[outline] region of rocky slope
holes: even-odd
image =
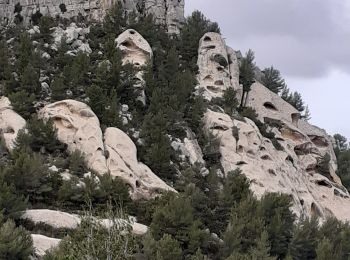
[[[349,193],[342,185],[340,180],[336,173],[336,160],[333,148],[332,138],[324,131],[302,119],[300,113],[293,107],[279,96],[268,89],[260,83],[254,83],[247,99],[247,106],[254,108],[258,115],[259,120],[269,127],[276,137],[275,141],[281,145],[281,149],[276,149],[271,140],[263,136],[256,124],[247,118],[235,118],[226,114],[221,110],[216,111],[208,110],[204,119],[206,129],[211,132],[220,139],[221,163],[225,174],[239,167],[251,181],[251,189],[260,197],[266,192],[277,192],[290,194],[294,202],[294,210],[297,215],[317,216],[323,219],[333,215],[342,220],[350,220],[350,215],[348,209],[350,205]],[[199,89],[204,89],[204,95],[209,101],[213,98],[222,97],[225,90],[229,88],[234,88],[240,94],[242,90],[238,83],[239,78],[238,61],[234,51],[226,45],[220,34],[208,33],[201,38],[198,61],[199,73]],[[319,159],[327,153],[330,157],[328,176],[321,175],[317,170]]]
[[[27,25],[31,24],[35,15],[46,15],[54,17],[58,16],[64,18],[72,18],[80,16],[85,17],[88,19],[99,21],[103,18],[107,10],[111,8],[119,0],[104,0],[100,1],[96,0],[89,1],[71,0],[58,1],[54,0],[41,0],[37,1],[29,0],[0,0],[0,24],[10,24],[15,22],[16,18],[20,21]],[[172,0],[162,1],[164,0],[125,0],[120,2],[123,6],[126,12],[135,12],[141,14],[152,14],[155,18],[157,23],[164,25],[166,25],[170,34],[179,33],[179,28],[184,20],[184,1]]]

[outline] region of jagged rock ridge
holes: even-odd
[[[58,16],[65,18],[69,18],[81,16],[91,20],[100,21],[106,13],[118,0],[93,0],[89,1],[71,0],[63,0],[59,1],[53,0],[0,0],[0,24],[10,24],[15,22],[15,19],[18,19],[27,25],[31,24],[36,14],[46,15],[54,17]],[[126,12],[131,12],[152,14],[158,24],[166,25],[170,34],[179,33],[179,29],[184,20],[184,0],[129,0],[121,2]]]

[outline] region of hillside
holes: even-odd
[[[112,1],[0,1],[0,92],[1,165],[0,175],[0,259],[230,259],[348,259],[350,252],[350,166],[350,152],[345,138],[340,135],[331,136],[324,130],[308,122],[309,112],[299,93],[290,91],[277,68],[259,69],[252,50],[244,55],[227,45],[217,23],[209,21],[198,11],[184,18],[184,1],[150,1],[146,0]]]

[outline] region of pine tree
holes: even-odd
[[[22,90],[15,93],[9,94],[9,98],[14,109],[17,112],[25,119],[29,119],[32,113],[36,112],[35,111],[33,104],[35,100],[35,95],[33,94],[29,94],[26,90]]]
[[[171,237],[170,235],[166,234],[164,234],[162,238],[158,241],[157,242],[157,248],[156,255],[154,259],[159,260],[181,260],[182,258],[182,251],[179,242]]]
[[[317,236],[318,230],[318,221],[315,217],[311,219],[307,219],[301,220],[296,229],[294,235],[293,239],[290,246],[290,253],[294,260],[307,260],[316,259]]]
[[[35,94],[39,94],[40,88],[39,79],[39,75],[36,70],[31,66],[33,65],[28,64],[24,69],[22,74],[21,77],[20,84],[21,82],[21,87],[29,93]]]
[[[308,122],[311,120],[311,114],[308,106],[306,106],[305,109],[304,113],[302,117],[302,118]]]
[[[87,95],[89,99],[89,101],[88,103],[93,112],[96,114],[99,119],[101,119],[102,118],[105,111],[106,99],[105,93],[104,92],[102,88],[96,85],[91,85],[87,90]]]
[[[250,49],[243,58],[240,65],[240,73],[239,80],[240,84],[242,84],[243,88],[243,92],[240,106],[241,108],[245,107],[249,91],[250,92],[252,84],[255,82],[254,75],[255,64],[254,61],[255,57],[254,56],[254,52]]]
[[[317,256],[317,260],[324,260],[337,259],[334,255],[333,247],[329,239],[325,238],[318,243],[318,245],[316,251]]]
[[[224,99],[223,104],[225,112],[226,113],[229,115],[232,115],[237,109],[239,105],[239,103],[236,97],[237,95],[237,90],[236,92],[233,88],[229,88],[224,92],[223,99]]]
[[[262,71],[263,73],[262,82],[261,82],[264,86],[268,88],[272,91],[277,94],[286,87],[286,84],[284,80],[281,76],[280,72],[272,66],[270,68],[266,68]]]
[[[33,242],[31,237],[29,233],[22,227],[17,228],[12,220],[8,220],[4,223],[1,214],[0,216],[0,259],[17,260],[22,260],[29,259],[31,254],[33,253]]]
[[[295,220],[295,216],[290,209],[292,205],[291,200],[289,196],[280,194],[268,193],[262,197],[258,210],[260,215],[263,219],[268,233],[268,237],[271,244],[271,255],[276,256],[281,259],[282,259],[287,255],[289,246],[293,236],[293,225]]]
[[[64,100],[66,97],[66,93],[65,93],[67,88],[64,82],[64,78],[60,76],[58,76],[52,81],[51,88],[52,93],[51,96],[51,100],[54,101]]]
[[[250,252],[252,260],[274,260],[277,258],[275,257],[271,257],[269,253],[270,251],[270,247],[268,237],[268,233],[265,231],[263,231],[257,243],[256,247],[252,248]]]

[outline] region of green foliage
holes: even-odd
[[[62,76],[58,76],[52,81],[51,88],[52,93],[51,98],[52,101],[57,101],[64,100],[66,97],[66,93],[65,93],[67,88],[65,84],[64,79]]]
[[[79,227],[60,243],[59,248],[54,250],[46,255],[45,259],[55,260],[68,259],[132,259],[132,254],[136,248],[135,239],[130,233],[131,227],[130,223],[123,223],[117,219],[126,217],[122,212],[115,212],[111,210],[107,212],[108,219],[111,219],[111,225],[108,229],[103,226],[100,221],[92,219],[91,212],[87,213]]]
[[[255,78],[255,72],[254,74],[255,67],[254,58],[255,60],[254,52],[250,49],[242,59],[240,65],[240,71],[239,80],[240,84],[242,84],[243,88],[243,92],[240,106],[242,108],[246,106],[246,101],[247,97],[252,85],[255,81],[254,76]]]
[[[295,215],[291,211],[292,202],[289,196],[280,194],[269,193],[262,197],[261,202],[260,200],[259,214],[264,220],[265,225],[267,232],[269,241],[271,244],[271,249],[270,251],[271,255],[276,256],[280,259],[282,259],[286,256],[288,252],[288,248],[293,236],[293,226],[295,219]]]
[[[315,217],[311,219],[305,219],[300,221],[297,226],[294,235],[293,239],[290,245],[290,252],[293,259],[298,260],[308,260],[316,258],[317,236],[318,230],[318,221]]]
[[[35,111],[33,104],[35,100],[36,99],[34,94],[29,94],[26,90],[22,90],[15,93],[10,94],[9,97],[10,100],[14,110],[20,114],[24,119],[29,119],[32,113],[36,112]]]
[[[236,97],[237,95],[237,91],[236,91],[232,88],[228,88],[224,93],[223,97],[224,101],[223,102],[223,106],[225,111],[228,115],[232,115],[237,109],[239,105],[239,103]]]
[[[187,18],[185,23],[181,29],[180,40],[181,38],[181,45],[180,49],[182,56],[182,58],[189,68],[194,69],[196,66],[198,54],[199,41],[205,33],[209,32],[213,32],[220,33],[220,30],[217,23],[212,22],[203,16],[202,12],[196,11],[191,14],[192,15]]]
[[[263,72],[263,76],[261,80],[263,85],[268,88],[272,91],[277,94],[286,87],[286,84],[284,80],[281,76],[280,72],[272,66],[270,68],[266,68],[261,72]]]
[[[3,169],[2,173],[5,179],[9,181],[9,184],[14,186],[16,190],[16,194],[19,196],[26,196],[32,204],[44,203],[50,203],[56,199],[58,188],[61,182],[61,178],[56,174],[51,173],[43,163],[41,159],[38,155],[29,153],[25,150],[17,152],[13,164],[9,165]]]
[[[296,108],[299,112],[303,112],[305,109],[305,105],[300,93],[298,92],[290,92],[290,91],[286,85],[282,90],[281,93],[281,97],[286,101]]]
[[[122,4],[118,2],[118,3],[113,6],[104,18],[103,27],[104,30],[107,35],[111,35],[114,39],[115,38],[121,33],[122,33],[126,26],[127,18],[124,14],[124,11],[122,7]]]
[[[29,233],[25,231],[23,227],[16,227],[14,222],[12,220],[8,220],[4,223],[1,214],[0,216],[0,259],[15,260],[23,260],[28,259],[33,252],[33,242],[31,237]]]
[[[80,151],[77,150],[75,151],[69,155],[68,160],[68,166],[70,173],[74,175],[75,176],[82,177],[88,170],[86,166],[86,164],[84,156]]]
[[[162,238],[158,241],[155,240],[149,232],[144,238],[143,241],[145,255],[150,259],[163,260],[181,260],[182,258],[182,250],[178,241],[172,238],[173,237],[167,234],[164,234]]]
[[[15,187],[13,185],[6,183],[1,173],[0,178],[0,210],[1,208],[0,214],[1,214],[6,218],[11,217],[9,218],[14,218],[18,217],[21,213],[21,211],[25,210],[27,206],[27,200],[22,196],[18,196],[16,193]]]

